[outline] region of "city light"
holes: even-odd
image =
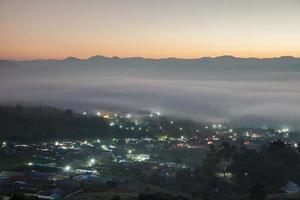
[[[64,167],[64,171],[69,172],[71,169],[72,168],[68,165]]]
[[[89,166],[91,166],[95,164],[96,162],[97,161],[93,158],[89,160]]]
[[[6,141],[2,142],[2,147],[4,147],[8,144],[5,142]]]
[[[105,119],[109,119],[111,117],[108,115],[104,115],[103,118]]]
[[[105,145],[101,145],[102,150],[107,151],[109,151],[108,147]]]

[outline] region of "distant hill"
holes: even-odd
[[[76,76],[93,78],[106,77],[135,77],[159,79],[168,79],[183,80],[187,79],[192,80],[264,80],[283,80],[293,78],[285,73],[289,72],[300,73],[300,58],[290,57],[268,58],[261,59],[255,58],[238,58],[231,56],[222,56],[213,58],[207,57],[195,59],[181,59],[177,58],[151,59],[137,57],[124,58],[114,57],[94,56],[87,59],[80,59],[73,57],[69,57],[63,60],[44,60],[20,61],[4,60],[0,61],[0,69],[2,73],[11,76],[15,73],[19,73],[27,77],[37,76],[44,77],[54,76],[55,77],[65,77]]]

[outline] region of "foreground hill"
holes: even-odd
[[[70,110],[60,110],[46,106],[34,107],[12,106],[0,106],[0,133],[1,131],[0,139],[4,139],[14,141],[18,140],[27,141],[36,141],[59,138],[75,138],[103,136],[107,135],[108,125],[102,118],[92,117],[87,117],[74,113]]]

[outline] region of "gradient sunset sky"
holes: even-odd
[[[152,58],[172,57],[191,58],[209,56],[231,55],[241,57],[276,57],[286,55],[300,57],[300,0],[47,0],[0,0],[0,59],[47,59],[53,58],[60,59],[70,56],[85,58],[96,55],[128,57],[137,56]]]

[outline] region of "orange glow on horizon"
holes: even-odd
[[[1,27],[0,42],[0,59],[32,60],[37,59],[63,59],[70,56],[85,59],[96,55],[126,57],[165,58],[171,57],[184,58],[215,57],[225,55],[231,55],[237,57],[250,57],[265,58],[287,56],[300,57],[300,28],[299,24],[300,18],[300,2],[296,0],[289,1],[273,0],[271,4],[268,0],[254,0],[250,2],[236,0],[232,0],[229,5],[227,1],[211,0],[192,0],[188,2],[180,0],[148,1],[126,0],[118,1],[92,0],[88,2],[81,0],[42,1],[34,0],[0,0],[0,23]]]
[[[117,57],[122,58],[139,57],[151,59],[177,58],[180,59],[193,59],[205,57],[213,57],[211,58],[222,56],[231,56],[241,58],[276,58],[284,56],[300,57],[300,51],[298,52],[243,52],[210,52],[204,53],[194,52],[184,53],[180,52],[171,54],[163,52],[155,52],[142,55],[137,53],[137,54],[131,53],[133,54],[127,53],[112,53],[96,52],[97,51],[89,53],[91,54],[83,53],[57,54],[51,54],[49,53],[43,54],[40,52],[34,54],[25,55],[27,54],[22,54],[14,56],[6,54],[1,54],[0,59],[5,60],[45,60],[49,59],[62,60],[68,57],[73,57],[84,60],[97,55],[108,57]]]

